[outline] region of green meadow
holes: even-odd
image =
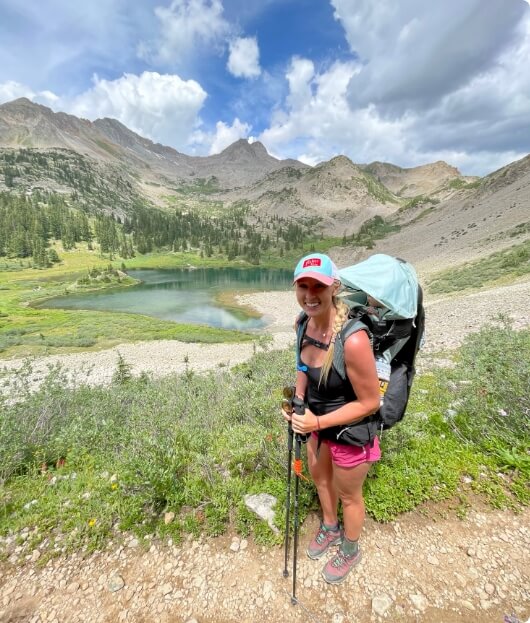
[[[32,304],[60,295],[112,287],[127,287],[135,282],[122,271],[126,269],[196,267],[220,268],[228,266],[251,267],[249,263],[242,261],[229,262],[225,257],[217,256],[208,258],[192,252],[154,253],[136,256],[125,261],[120,259],[111,261],[95,251],[89,251],[84,243],[78,244],[76,249],[65,251],[55,243],[61,262],[48,268],[36,269],[29,266],[29,261],[2,258],[0,262],[0,357],[27,356],[103,349],[128,341],[176,339],[188,342],[239,342],[253,340],[256,336],[240,331],[230,331],[204,326],[178,324],[136,314],[33,308]],[[284,268],[294,266],[299,257],[310,250],[312,245],[307,244],[303,249],[293,249],[282,258],[272,252],[263,256],[261,265],[270,268]],[[251,310],[238,308],[232,292],[220,295],[220,302],[230,309],[249,315],[256,314]],[[336,244],[337,239],[328,239],[319,244],[319,249],[325,250]]]

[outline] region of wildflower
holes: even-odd
[[[118,484],[115,482],[111,484],[111,488],[112,490],[116,490],[118,488]]]
[[[91,518],[88,522],[89,527],[94,527],[96,525],[97,521],[95,518]]]

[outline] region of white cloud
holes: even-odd
[[[355,59],[350,62],[337,62],[328,68],[320,69],[309,59],[293,58],[285,77],[289,90],[282,107],[275,110],[270,125],[259,137],[269,150],[291,156],[313,165],[340,152],[359,163],[381,160],[405,166],[413,166],[441,159],[464,168],[463,173],[483,175],[528,153],[530,142],[530,72],[524,71],[530,57],[530,12],[524,3],[493,0],[486,6],[479,0],[463,0],[458,3],[425,3],[421,0],[404,0],[398,5],[390,0],[375,3],[370,0],[331,0],[337,18],[343,26]]]
[[[30,88],[15,81],[6,81],[0,85],[0,102],[5,102],[13,100],[21,97],[25,97],[29,99],[34,99],[35,94]]]
[[[230,31],[231,27],[223,16],[223,7],[220,0],[173,0],[169,8],[162,6],[155,7],[155,14],[158,19],[160,28],[160,39],[156,42],[149,44],[144,41],[139,44],[138,53],[141,58],[155,62],[181,64],[190,58],[198,48],[204,50],[204,46],[224,46],[224,42]]]
[[[47,105],[49,105],[59,101],[59,97],[50,91],[41,91],[36,93],[29,87],[15,81],[10,80],[0,84],[0,103],[11,101],[23,97]]]
[[[512,149],[492,151],[452,146],[451,141],[444,143],[440,136],[441,130],[431,120],[432,126],[421,115],[410,112],[394,119],[383,116],[375,105],[371,104],[363,108],[351,109],[348,99],[348,86],[360,70],[359,64],[338,62],[322,73],[315,72],[307,82],[309,64],[304,64],[302,59],[295,59],[289,71],[291,90],[287,97],[285,108],[277,111],[273,116],[271,125],[259,137],[270,152],[298,159],[313,166],[338,154],[345,154],[357,163],[367,163],[378,160],[410,167],[439,160],[443,160],[462,169],[464,173],[483,175],[525,154]],[[304,76],[304,80],[292,80],[294,74]],[[306,67],[306,72],[296,71],[296,67]],[[304,99],[298,96],[302,91],[308,96]]]
[[[185,146],[192,129],[199,124],[198,114],[205,100],[207,94],[198,83],[192,80],[185,81],[176,75],[161,75],[155,72],[145,72],[140,75],[124,74],[121,78],[111,81],[94,78],[94,87],[78,96],[69,106],[69,112],[92,120],[98,117],[115,117],[130,129],[155,141],[181,149]]]
[[[347,0],[330,0],[336,11],[336,16],[341,22],[352,51],[359,55],[365,67],[351,83],[349,98],[353,107],[361,107],[373,102],[387,114],[399,115],[409,107],[418,108],[431,106],[443,96],[463,86],[476,76],[491,67],[503,51],[513,40],[520,21],[527,10],[521,2],[501,0],[462,0],[445,3],[428,3],[417,0],[402,0],[399,5],[391,0],[381,0],[375,3],[370,0],[357,0],[354,4]]]
[[[259,76],[261,72],[259,61],[259,49],[256,37],[241,38],[241,37],[231,41],[229,44],[229,57],[227,65],[228,70],[236,77],[251,78]]]
[[[211,141],[211,146],[209,151],[210,155],[219,153],[224,149],[236,141],[241,138],[247,138],[251,128],[249,124],[243,123],[237,118],[235,118],[231,126],[229,126],[223,122],[217,122],[215,135]]]
[[[287,104],[292,110],[296,110],[302,107],[312,96],[312,81],[315,71],[314,65],[311,60],[295,57],[291,60],[291,65],[286,75],[286,77],[289,87],[289,95],[287,100]]]

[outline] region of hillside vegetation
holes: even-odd
[[[169,535],[178,542],[186,532],[219,534],[230,528],[241,534],[253,533],[259,543],[278,540],[269,527],[251,514],[243,504],[243,494],[266,492],[278,497],[276,525],[282,528],[285,497],[286,435],[279,410],[283,386],[292,382],[292,352],[262,353],[231,371],[214,371],[204,377],[189,371],[181,376],[155,380],[146,375],[132,379],[126,361],[119,362],[112,386],[65,388],[60,368],[53,370],[40,390],[30,394],[26,378],[30,369],[20,372],[16,403],[3,398],[0,431],[0,535],[17,534],[29,526],[29,537],[22,543],[25,553],[44,543],[44,558],[78,547],[101,548],[107,540],[124,531],[140,534]],[[401,424],[383,435],[383,460],[374,466],[366,485],[367,512],[378,521],[387,521],[428,501],[452,500],[459,513],[465,514],[475,493],[496,507],[516,508],[530,502],[530,437],[528,392],[530,369],[524,364],[530,354],[530,331],[515,332],[507,325],[499,329],[485,329],[469,338],[460,351],[453,369],[436,369],[416,379],[408,414]],[[316,493],[311,483],[303,483],[301,499],[301,518],[316,507]],[[174,520],[168,522],[166,513],[174,513]]]

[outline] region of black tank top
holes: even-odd
[[[307,404],[310,410],[316,415],[323,415],[336,410],[348,403],[356,400],[356,395],[349,381],[341,378],[333,366],[332,366],[326,383],[319,383],[321,370],[321,367],[307,367],[306,375],[308,380],[307,393]]]
[[[300,361],[307,369],[305,373],[308,381],[306,391],[306,400],[308,408],[317,416],[333,412],[348,403],[358,399],[348,378],[342,379],[332,364],[326,383],[319,384],[321,367],[311,367],[304,364],[300,356]],[[341,444],[364,447],[368,442],[371,446],[378,429],[377,415],[372,415],[349,425],[336,426],[323,429],[318,432],[319,447],[322,439],[331,440]]]

